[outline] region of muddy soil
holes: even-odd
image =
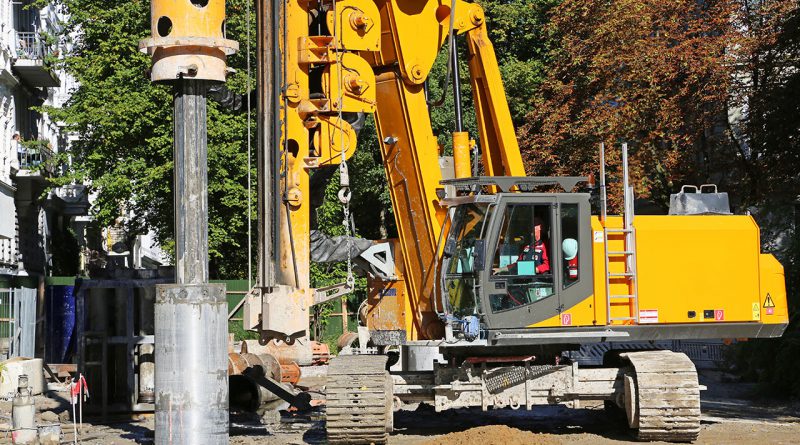
[[[620,420],[610,419],[600,405],[571,410],[556,406],[538,408],[530,411],[464,409],[435,413],[431,407],[423,406],[406,406],[395,414],[395,431],[390,438],[389,445],[501,445],[516,444],[539,445],[576,444],[582,445],[635,443]],[[718,374],[701,374],[701,383],[709,388],[702,393],[702,429],[697,444],[800,444],[800,404],[761,398],[756,385],[725,382]],[[293,414],[284,411],[263,424],[255,417],[232,418],[230,443],[236,445],[325,444],[323,413],[317,409],[309,413]],[[81,444],[135,445],[153,443],[153,415],[145,415],[130,419],[110,419],[109,423],[88,420],[78,437]],[[63,411],[68,407],[63,396],[56,393],[38,401],[39,408],[62,415],[63,443],[73,443],[72,423]],[[10,402],[0,402],[0,424],[10,423]],[[9,433],[0,431],[0,444],[11,444]]]
[[[421,445],[472,445],[476,444],[489,445],[495,444],[516,445],[558,445],[560,441],[548,435],[535,433],[521,430],[502,425],[493,425],[474,428],[464,431],[448,434],[428,440],[421,441]]]

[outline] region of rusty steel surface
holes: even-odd
[[[340,351],[346,347],[351,346],[353,342],[358,339],[358,333],[354,332],[346,332],[341,334],[337,340],[337,345]]]
[[[280,381],[284,383],[289,383],[293,385],[296,385],[300,379],[302,373],[300,367],[294,362],[286,364],[280,364],[281,372],[281,376]]]
[[[311,342],[312,354],[312,365],[320,365],[325,364],[329,361],[331,356],[329,346],[324,343],[313,341]]]
[[[281,380],[281,367],[277,360],[272,356],[267,354],[238,353],[232,352],[228,354],[228,375],[240,375],[245,373],[250,368],[258,366],[262,368],[265,375],[276,380]]]
[[[246,340],[242,342],[241,353],[253,353],[259,355],[264,354],[268,354],[272,356],[282,364],[289,364],[293,362],[303,366],[311,365],[313,361],[311,342],[305,339],[298,339],[294,344],[290,345],[283,342],[275,341],[269,341],[266,345],[262,345],[256,340]]]

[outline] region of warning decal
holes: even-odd
[[[642,324],[654,323],[658,323],[659,313],[658,309],[643,309],[639,311],[639,323]]]
[[[572,325],[572,319],[571,314],[567,313],[562,313],[561,316],[561,325],[564,326],[568,326]]]
[[[760,320],[760,309],[761,309],[758,303],[759,302],[756,302],[752,303],[752,320]]]
[[[774,308],[775,306],[770,294],[768,293],[764,302],[763,307],[766,308]]]
[[[724,321],[724,310],[717,309],[719,310],[714,310],[714,315],[715,321]]]

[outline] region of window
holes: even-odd
[[[447,244],[453,246],[452,255],[446,265],[445,286],[444,291],[447,295],[451,310],[456,316],[473,315],[477,303],[474,292],[475,279],[473,274],[474,270],[474,253],[476,241],[481,238],[484,225],[489,212],[486,205],[476,204],[466,204],[458,207],[455,211],[453,224]]]
[[[489,297],[492,311],[497,312],[512,309],[539,301],[553,295],[553,277],[551,268],[552,248],[551,236],[552,224],[549,205],[519,205],[509,204],[505,210],[498,245],[493,258],[492,277],[496,282],[490,285],[494,293]]]
[[[578,248],[580,244],[578,218],[578,204],[562,204],[560,207],[561,231],[561,238],[563,281],[563,288],[565,289],[577,283],[580,278],[579,272],[578,253]]]

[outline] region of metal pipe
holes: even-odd
[[[279,160],[280,120],[279,112],[280,70],[278,31],[279,21],[275,11],[281,6],[274,0],[258,0],[256,4],[257,29],[270,31],[257,33],[257,115],[258,142],[257,146],[258,210],[261,216],[258,221],[258,263],[256,286],[262,288],[274,287],[275,283],[274,257],[279,235],[279,172],[280,164]]]
[[[461,94],[460,79],[458,63],[457,36],[454,34],[452,38],[451,53],[453,80],[454,109],[455,115],[455,132],[463,132],[462,111]]]
[[[224,82],[226,78],[226,56],[236,53],[238,43],[225,39],[225,0],[211,2],[151,0],[151,37],[140,42],[140,48],[153,57],[152,82],[166,82],[174,85],[174,172],[176,284],[157,286],[154,315],[155,355],[155,443],[159,445],[194,444],[228,444],[227,305],[224,285],[209,285],[208,249],[207,156],[207,90],[210,82]]]
[[[192,80],[184,79],[177,82],[174,97],[174,173],[176,280],[177,284],[198,284],[208,282],[208,215],[207,192],[207,129],[206,125],[207,113],[207,82],[202,80]]]
[[[227,362],[227,303],[224,284],[193,284],[158,285],[155,310],[156,366],[155,370],[156,402],[155,420],[156,424],[155,443],[160,445],[191,444],[228,444],[229,404]]]
[[[230,376],[229,381],[230,407],[232,411],[256,412],[262,405],[279,399],[279,397],[259,384],[252,378],[248,376],[239,374]]]
[[[155,383],[156,395],[155,420],[156,426],[155,443],[159,445],[187,444],[228,444],[227,323],[227,303],[224,285],[208,285],[208,243],[206,105],[207,81],[182,79],[175,83],[174,153],[175,163],[176,285],[158,285],[155,306]]]

